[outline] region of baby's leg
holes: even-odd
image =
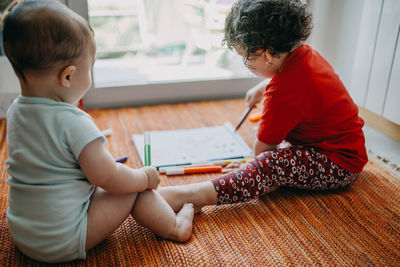
[[[183,206],[177,216],[172,209],[158,193],[152,190],[147,190],[141,193],[125,194],[114,194],[106,191],[98,187],[93,194],[88,211],[86,245],[86,251],[94,247],[103,240],[123,223],[127,217],[131,214],[136,221],[162,237],[182,242],[188,240],[192,233],[193,207],[189,204]]]
[[[114,194],[97,187],[92,196],[88,211],[87,222],[86,251],[98,244],[122,224],[126,218],[130,215],[134,204],[137,197],[137,193],[129,194]]]
[[[166,238],[181,242],[187,241],[190,237],[192,233],[192,224],[194,212],[192,204],[184,204],[177,215],[158,192],[153,190],[147,190],[140,193],[134,205],[132,212],[133,218],[140,224],[160,236]]]

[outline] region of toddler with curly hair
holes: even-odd
[[[253,107],[264,98],[261,118],[254,144],[254,153],[256,157],[240,168],[209,181],[201,183],[160,189],[160,193],[175,210],[179,210],[185,202],[193,203],[197,212],[205,205],[228,204],[246,201],[269,192],[279,187],[292,187],[311,190],[324,190],[341,188],[350,184],[357,178],[368,160],[365,145],[365,139],[362,130],[364,122],[358,115],[358,109],[338,76],[328,62],[316,51],[304,43],[312,31],[312,17],[303,1],[295,0],[239,0],[232,7],[226,19],[225,30],[225,41],[229,47],[242,56],[248,69],[258,76],[268,79],[246,92],[247,106]]]

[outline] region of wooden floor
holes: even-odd
[[[78,261],[62,264],[62,266],[241,266],[333,265],[350,266],[398,266],[400,260],[400,177],[377,162],[371,160],[355,183],[342,190],[331,192],[313,192],[284,188],[246,203],[226,206],[214,206],[204,208],[201,214],[195,216],[192,238],[187,243],[181,244],[161,239],[137,224],[131,217],[103,242],[89,252],[86,261]],[[154,130],[184,129],[220,125],[228,121],[235,125],[245,107],[244,101],[240,99],[233,100],[213,101],[116,109],[90,110],[89,112],[100,129],[113,128],[113,134],[107,138],[106,146],[115,158],[127,154],[129,158],[126,164],[134,168],[142,167],[131,138],[131,134]],[[7,199],[9,188],[6,182],[7,174],[4,162],[7,156],[5,128],[5,120],[0,120],[0,264],[6,266],[36,266],[40,264],[22,255],[12,242],[6,219]],[[220,174],[206,174],[169,177],[161,175],[161,186],[176,185],[204,181]],[[251,146],[254,138],[254,124],[246,120],[239,132],[246,142]]]

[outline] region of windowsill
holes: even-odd
[[[245,74],[237,75],[225,69],[213,66],[196,65],[192,66],[177,65],[167,66],[146,66],[139,68],[130,66],[128,65],[120,64],[113,66],[98,66],[93,70],[94,82],[94,87],[99,88],[121,86],[133,86],[151,84],[164,84],[184,82],[194,82],[212,80],[250,78],[250,76]]]
[[[190,62],[182,63],[180,58],[175,56],[165,57],[154,57],[142,55],[132,58],[106,59],[98,59],[93,68],[93,73],[94,87],[99,88],[121,86],[168,83],[191,82],[237,78],[248,78],[254,76],[239,62],[234,62],[232,69],[227,69],[219,67],[215,61],[205,63],[204,56],[192,56]]]
[[[97,60],[93,69],[93,76],[94,82],[93,88],[85,95],[85,104],[86,108],[133,106],[142,105],[217,99],[243,97],[247,91],[261,80],[250,75],[250,72],[241,65],[236,69],[228,70],[217,66],[217,64],[206,64],[201,59],[193,57],[191,62],[187,64],[181,64],[173,58],[163,58],[137,57],[134,59],[129,58],[113,59],[101,59]]]
[[[184,81],[164,83],[152,83],[132,85],[116,85],[104,87],[95,87],[88,91],[84,98],[85,106],[87,109],[96,108],[102,108],[147,105],[167,103],[185,102],[205,100],[235,98],[243,97],[248,90],[260,82],[261,78],[250,77],[245,78],[240,78],[220,79],[196,81]]]

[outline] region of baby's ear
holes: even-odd
[[[74,65],[70,65],[61,70],[61,71],[58,78],[59,78],[60,85],[67,88],[71,87],[72,80],[75,72],[76,71],[76,67]]]

